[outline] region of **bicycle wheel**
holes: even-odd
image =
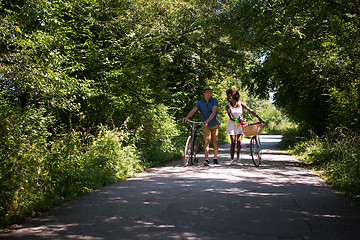
[[[194,163],[198,163],[198,157],[197,159],[196,155],[198,151],[199,140],[197,135],[195,135],[193,146],[194,146],[193,157],[193,161]]]
[[[190,135],[187,139],[185,147],[183,162],[184,167],[185,166],[189,166],[188,165],[192,164],[191,149],[192,139]]]
[[[261,163],[261,157],[260,150],[261,152],[260,145],[260,144],[257,136],[253,136],[250,141],[250,151],[252,159],[253,162],[256,167],[260,167],[259,166]]]

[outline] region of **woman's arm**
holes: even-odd
[[[248,107],[245,103],[241,102],[242,107],[243,107],[247,110],[254,116],[258,118],[260,122],[264,122],[263,121],[252,109]]]
[[[226,104],[226,108],[228,115],[230,119],[230,120],[235,121],[235,119],[231,112],[231,110],[229,106],[227,105]]]

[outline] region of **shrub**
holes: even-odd
[[[324,178],[337,189],[338,189],[346,193],[355,194],[360,194],[360,188],[359,184],[360,180],[360,135],[357,133],[345,128],[337,128],[335,131],[327,135],[319,144],[321,148],[315,152],[310,154],[311,162]]]
[[[315,170],[330,184],[336,189],[347,194],[354,195],[360,194],[360,188],[359,184],[360,180],[360,137],[359,133],[343,127],[339,127],[320,138],[312,133],[312,137],[306,137],[304,136],[295,138],[297,130],[287,131],[283,139],[283,147],[286,144],[289,148],[291,153],[296,155],[298,159],[307,163]]]
[[[141,163],[135,145],[124,145],[123,132],[101,128],[97,137],[90,140],[90,135],[74,131],[54,138],[52,142],[45,143],[47,134],[44,123],[35,120],[43,119],[40,113],[29,111],[23,120],[12,119],[12,123],[19,127],[14,128],[13,136],[6,141],[3,139],[6,132],[2,134],[0,184],[1,189],[0,202],[0,227],[18,221],[27,216],[34,215],[38,212],[47,210],[54,205],[96,188],[112,183],[124,178],[133,176],[137,172],[141,171],[145,168]],[[2,117],[2,122],[6,121]],[[24,131],[27,131],[25,136]]]
[[[0,103],[0,124],[1,128],[0,139],[0,187],[1,191],[0,196],[0,225],[20,216],[23,215],[33,214],[33,210],[30,206],[39,200],[43,193],[43,179],[46,175],[46,170],[44,164],[47,152],[47,145],[46,140],[49,135],[47,128],[51,122],[51,118],[45,116],[45,111],[41,109],[37,110],[31,109],[23,111],[7,104],[4,101]]]
[[[149,107],[146,111],[142,113],[141,117],[142,121],[141,130],[141,137],[139,142],[138,140],[138,144],[143,152],[143,157],[147,160],[150,165],[154,165],[168,160],[179,156],[180,152],[178,146],[179,143],[178,138],[180,134],[180,131],[177,127],[176,121],[169,113],[169,108],[162,104],[157,105]]]
[[[87,150],[85,158],[87,161],[85,168],[87,172],[96,169],[97,180],[102,179],[100,185],[104,185],[124,178],[132,176],[139,171],[143,170],[136,147],[133,145],[124,145],[124,131],[110,131],[103,128],[100,132],[98,137]]]

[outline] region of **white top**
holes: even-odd
[[[234,135],[243,134],[242,128],[241,124],[240,126],[236,126],[233,121],[229,119],[228,122],[227,126],[226,131],[229,135]],[[238,102],[238,106],[236,108],[232,107],[230,103],[228,105],[233,116],[236,118],[243,115],[243,109],[241,103],[242,102]]]

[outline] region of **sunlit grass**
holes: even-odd
[[[291,154],[296,155],[299,160],[305,162],[330,184],[337,190],[348,195],[360,195],[360,138],[359,133],[350,130],[346,128],[336,128],[333,132],[329,133],[323,137],[319,137],[313,134],[311,134],[307,137],[294,129],[284,132],[284,137],[281,146],[289,151]]]

